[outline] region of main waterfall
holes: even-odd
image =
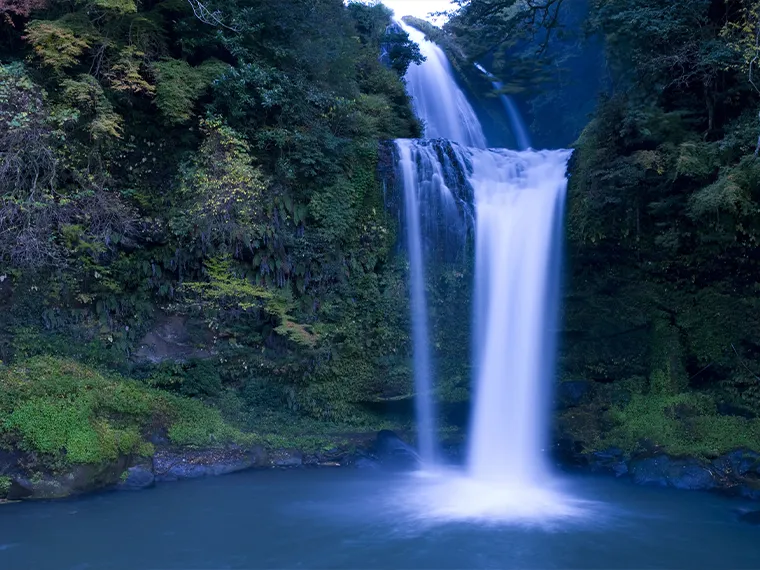
[[[407,86],[428,138],[448,138],[448,141],[396,140],[399,170],[405,193],[407,243],[409,252],[419,449],[427,468],[434,468],[436,440],[433,360],[431,356],[425,282],[427,233],[432,218],[456,230],[454,235],[465,241],[468,214],[475,212],[475,266],[472,363],[473,377],[473,401],[465,477],[457,476],[457,489],[448,488],[427,507],[447,516],[481,516],[497,510],[514,512],[537,508],[545,511],[559,508],[550,487],[546,457],[548,413],[554,366],[561,232],[569,150],[548,151],[487,149],[483,131],[470,104],[456,84],[449,65],[439,47],[425,40],[421,32],[403,25],[414,41],[418,42],[427,61],[409,70]],[[519,143],[528,145],[527,133],[517,132]],[[453,193],[451,181],[459,180],[460,187]],[[510,117],[512,124],[519,124],[519,117]]]

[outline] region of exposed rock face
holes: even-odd
[[[270,455],[270,463],[273,467],[284,468],[288,468],[301,467],[304,463],[304,459],[302,453],[296,450],[279,450]]]
[[[204,359],[213,356],[212,338],[204,327],[191,327],[186,316],[177,315],[163,315],[157,322],[153,329],[146,334],[141,340],[138,348],[133,355],[133,361],[155,364],[167,361],[182,362],[192,359]],[[190,333],[191,329],[195,331],[204,331],[205,336],[201,339],[193,339]]]
[[[11,478],[10,489],[6,497],[0,499],[56,499],[110,488],[127,491],[141,490],[159,483],[221,475],[251,469],[289,469],[306,467],[375,467],[381,464],[398,465],[396,464],[416,465],[416,452],[391,432],[382,432],[374,441],[371,434],[356,434],[352,439],[317,453],[305,454],[299,450],[289,449],[268,450],[260,446],[248,449],[233,446],[219,449],[197,449],[175,448],[158,441],[157,450],[153,457],[121,457],[116,461],[102,465],[76,465],[55,469],[32,454],[0,450],[0,476]]]
[[[739,495],[753,499],[760,499],[760,454],[749,450],[736,450],[721,456],[711,461],[692,457],[675,457],[660,453],[635,455],[631,457],[620,449],[614,448],[584,454],[565,445],[562,451],[561,462],[595,472],[613,474],[618,477],[628,476],[637,484],[658,486],[689,490],[715,490]]]
[[[7,498],[12,500],[21,499],[56,499],[112,487],[118,483],[127,466],[127,458],[119,458],[116,462],[100,465],[76,465],[63,472],[57,473],[46,471],[38,471],[28,472],[15,465],[6,465],[4,470],[11,478],[12,482]]]
[[[639,484],[652,484],[660,486],[668,486],[680,489],[695,490],[705,490],[715,488],[718,484],[714,473],[704,464],[693,458],[672,458],[666,455],[659,455],[651,457],[635,458],[629,462],[629,470],[633,481]]]
[[[591,390],[593,382],[585,380],[573,380],[558,383],[556,387],[555,400],[556,407],[559,409],[565,409],[577,406],[582,402],[584,398]]]
[[[153,456],[153,471],[157,482],[175,481],[181,479],[190,479],[211,476],[223,475],[256,467],[262,468],[270,466],[268,455],[263,448],[256,448],[246,451],[238,448],[217,450],[160,450]]]

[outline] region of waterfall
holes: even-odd
[[[517,107],[512,98],[503,92],[499,97],[507,114],[511,129],[519,149],[524,150],[531,148],[530,137]],[[480,65],[476,63],[475,67],[489,78],[492,82],[494,89],[498,92],[503,89],[503,84],[496,80],[493,75]]]
[[[571,151],[487,149],[481,128],[469,103],[456,85],[444,54],[417,31],[404,26],[428,60],[410,69],[406,79],[415,110],[425,122],[427,138],[444,137],[449,140],[397,140],[399,175],[404,187],[413,330],[415,389],[420,454],[428,465],[434,464],[436,444],[434,373],[425,289],[426,269],[443,237],[446,243],[465,243],[470,214],[475,220],[475,264],[472,353],[473,397],[465,485],[445,492],[446,498],[437,497],[443,511],[470,514],[491,511],[500,504],[513,511],[528,508],[526,504],[546,506],[557,503],[551,494],[545,450],[548,442],[549,405],[554,369],[561,231],[567,182],[566,169]],[[527,148],[531,144],[515,106],[507,108],[519,146]]]
[[[470,167],[468,179],[474,190],[476,214],[476,254],[474,336],[478,343],[473,349],[474,399],[468,454],[469,474],[477,479],[502,482],[518,488],[536,485],[546,478],[545,453],[553,361],[558,272],[553,269],[558,255],[556,244],[557,228],[560,223],[566,187],[565,173],[570,151],[516,151],[467,149]]]
[[[445,258],[463,245],[466,235],[466,225],[458,204],[447,183],[447,178],[451,178],[454,165],[446,163],[440,144],[423,141],[401,139],[396,141],[399,177],[403,182],[406,232],[410,269],[410,292],[413,348],[413,369],[415,381],[415,404],[417,423],[419,455],[424,465],[430,466],[436,464],[436,410],[433,386],[433,368],[431,356],[427,303],[425,288],[426,263],[431,257]]]
[[[398,20],[399,25],[419,47],[426,60],[422,65],[411,65],[405,77],[408,92],[412,99],[416,116],[423,121],[425,129],[425,138],[430,139],[442,138],[468,146],[486,148],[486,141],[482,128],[472,107],[455,81],[451,66],[443,51],[436,45],[426,39],[423,33]]]

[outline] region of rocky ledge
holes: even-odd
[[[745,449],[738,449],[712,460],[701,459],[692,457],[676,457],[656,452],[631,456],[616,447],[600,451],[580,454],[567,449],[561,449],[560,460],[562,464],[599,473],[608,473],[620,477],[630,478],[634,483],[688,490],[712,490],[737,495],[751,499],[760,500],[760,453]]]
[[[108,489],[131,491],[146,489],[155,485],[180,480],[222,475],[252,469],[331,468],[342,467],[367,468],[402,468],[416,466],[418,459],[416,452],[392,431],[382,431],[376,434],[363,434],[352,438],[345,443],[328,446],[316,454],[294,449],[266,449],[262,445],[247,449],[236,446],[214,449],[192,449],[165,447],[158,449],[152,457],[121,457],[116,461],[101,465],[53,465],[49,460],[24,452],[0,452],[0,479],[5,481],[5,499],[10,500],[58,499]]]

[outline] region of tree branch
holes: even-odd
[[[225,24],[223,20],[221,11],[217,10],[212,12],[206,5],[199,0],[187,0],[191,7],[196,18],[206,24],[216,27],[220,26],[235,32],[241,31],[240,28]]]

